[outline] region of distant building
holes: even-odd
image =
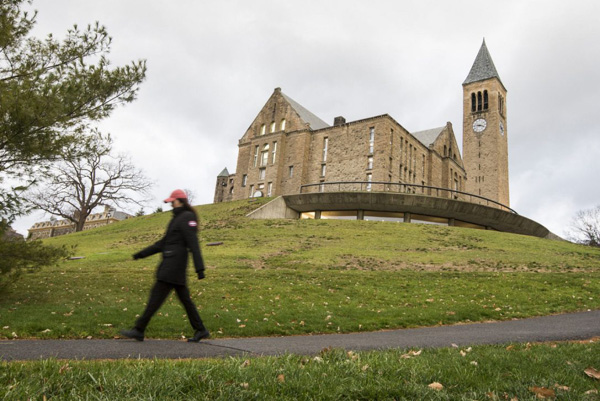
[[[424,131],[410,132],[388,114],[347,122],[344,117],[336,117],[331,126],[275,87],[273,93],[239,141],[236,173],[230,174],[226,168],[217,176],[214,203],[263,196],[276,198],[248,215],[253,218],[347,219],[411,222],[496,230],[550,238],[554,235],[537,223],[519,215],[510,208],[508,157],[507,91],[495,67],[484,40],[472,66],[462,85],[463,111],[462,157],[451,123]]]
[[[338,183],[359,183],[349,190],[389,190],[407,193],[433,194],[429,187],[448,189],[440,196],[457,199],[466,198],[461,192],[467,192],[499,203],[508,208],[508,154],[506,128],[506,91],[493,64],[484,41],[469,74],[463,85],[464,110],[463,119],[463,148],[466,156],[464,162],[451,123],[435,128],[417,132],[410,132],[388,114],[347,122],[344,117],[336,117],[331,126],[276,88],[274,92],[240,140],[236,172],[230,175],[226,168],[218,175],[214,203],[259,196],[271,197],[318,191],[322,192],[339,191]]]
[[[29,234],[29,239],[38,239],[54,237],[75,232],[76,227],[74,223],[66,219],[58,220],[53,218],[48,221],[40,222],[36,223],[28,230]],[[134,216],[124,212],[115,210],[115,209],[105,205],[105,210],[101,213],[90,214],[86,220],[83,231],[98,227],[107,225],[119,221],[127,219]]]

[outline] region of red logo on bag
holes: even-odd
[[[197,226],[197,222],[195,221],[189,221],[188,224],[190,227],[195,227]]]

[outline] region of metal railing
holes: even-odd
[[[325,182],[310,184],[305,184],[300,187],[300,194],[307,193],[338,192],[388,192],[424,195],[434,197],[459,200],[477,204],[483,204],[487,206],[492,206],[515,214],[519,214],[509,207],[498,202],[481,196],[461,191],[445,188],[422,185],[405,183],[357,181],[343,181],[339,182]]]

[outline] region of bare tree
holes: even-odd
[[[592,246],[600,247],[600,204],[594,208],[578,211],[571,225],[572,232],[571,230],[570,238],[576,242]]]
[[[95,131],[86,139],[84,148],[71,148],[65,153],[63,161],[56,163],[46,175],[44,185],[31,192],[31,201],[35,207],[55,216],[59,216],[74,222],[77,231],[81,231],[87,218],[96,207],[103,205],[112,205],[118,207],[132,203],[142,207],[146,204],[149,196],[148,192],[152,184],[132,163],[126,155],[112,155],[112,141],[109,136],[104,136]]]
[[[195,199],[195,193],[191,189],[185,188],[183,191],[186,193],[188,201],[190,205],[193,205],[193,203]]]

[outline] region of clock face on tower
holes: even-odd
[[[482,132],[486,129],[487,123],[485,119],[481,118],[475,120],[472,127],[473,127],[473,131],[478,132],[478,133]]]

